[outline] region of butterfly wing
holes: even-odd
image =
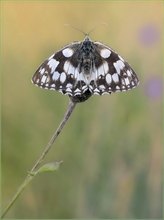
[[[139,81],[137,76],[133,69],[130,66],[124,59],[113,50],[107,46],[98,42],[94,42],[95,49],[96,53],[95,54],[97,62],[95,60],[94,68],[93,66],[93,70],[95,77],[95,79],[91,81],[91,84],[93,89],[93,93],[96,94],[100,95],[119,91],[126,91],[131,89],[135,87],[139,84]]]
[[[76,52],[80,46],[81,42],[75,42],[67,46],[55,53],[50,57],[39,67],[35,73],[32,78],[32,82],[36,85],[40,87],[45,89],[56,90],[65,94],[72,96],[74,95],[74,93],[78,94],[78,90],[80,95],[80,89],[77,88],[83,87],[82,86],[82,82],[78,82],[79,74],[78,60],[74,58],[74,54],[76,57]]]

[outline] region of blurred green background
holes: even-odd
[[[163,5],[162,1],[2,1],[1,19],[2,25],[1,44],[2,58],[2,186],[3,206],[5,206],[13,195],[40,154],[43,148],[60,122],[67,107],[69,98],[57,92],[44,90],[36,87],[30,81],[32,76],[40,64],[53,53],[68,43],[77,40],[83,40],[83,34],[63,24],[70,24],[86,32],[98,25],[91,35],[92,40],[103,42],[114,49],[130,63],[137,73],[141,84],[135,89],[126,93],[119,93],[102,96],[94,96],[84,103],[79,104],[55,145],[46,158],[46,162],[63,160],[64,162],[58,171],[53,173],[47,173],[37,176],[27,188],[8,213],[8,218],[102,218],[162,218],[162,212],[162,96],[162,27]],[[106,25],[102,25],[105,21]]]

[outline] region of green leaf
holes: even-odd
[[[36,171],[35,170],[35,175],[41,173],[46,172],[50,172],[55,171],[59,169],[60,165],[63,161],[57,161],[59,162],[54,162],[48,163],[42,166]]]

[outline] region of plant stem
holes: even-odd
[[[5,209],[2,213],[1,218],[3,218],[7,213],[12,206],[16,200],[21,194],[27,185],[34,177],[32,174],[38,167],[44,159],[45,157],[48,153],[52,147],[53,144],[62,130],[72,113],[76,105],[76,103],[70,100],[70,102],[68,106],[67,110],[63,118],[63,119],[57,129],[54,133],[50,140],[44,149],[41,155],[36,162],[32,168],[29,172],[24,181],[20,186],[17,191],[14,195],[12,199],[10,200],[8,205],[7,205]]]

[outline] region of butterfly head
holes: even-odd
[[[84,55],[85,56],[87,57],[88,56],[92,53],[94,48],[93,43],[89,37],[90,36],[86,35],[81,45],[81,51]]]
[[[84,41],[86,42],[87,41],[91,41],[90,36],[89,38],[89,34],[86,33],[85,36]]]

